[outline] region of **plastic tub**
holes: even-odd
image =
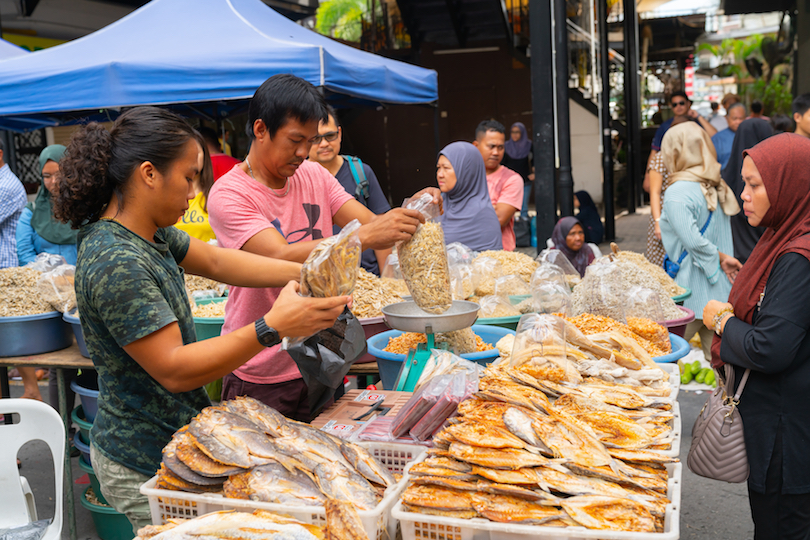
[[[63,316],[63,320],[70,325],[74,335],[81,354],[86,358],[90,358],[86,345],[79,317],[66,313]]]
[[[99,391],[97,390],[80,386],[76,380],[71,382],[70,387],[75,393],[79,395],[83,410],[86,420],[92,424],[93,423],[98,410],[98,401]]]
[[[680,337],[684,337],[687,325],[695,320],[695,313],[691,310],[682,306],[678,306],[680,310],[684,312],[684,317],[679,318],[666,321],[662,321],[657,324],[659,324],[666,327],[670,333],[674,334]]]
[[[220,336],[222,327],[224,323],[224,317],[212,317],[208,318],[202,317],[194,317],[194,319],[197,341],[201,341]],[[228,301],[225,297],[206,299],[195,301],[199,305],[203,305],[213,303],[218,303]]]
[[[92,488],[95,495],[101,503],[109,504],[101,492],[98,479],[91,465],[85,460],[83,456],[79,456],[79,469],[87,474],[90,482],[90,487]]]
[[[680,295],[675,296],[671,297],[674,302],[679,305],[683,305],[684,301],[691,296],[692,292],[690,288],[684,287],[685,291],[685,292]]]
[[[380,316],[380,317],[367,318],[363,319],[358,319],[363,327],[365,335],[367,341],[374,336],[390,329],[384,320],[384,317]],[[377,360],[374,356],[367,352],[367,353],[355,362],[355,364],[375,362]]]
[[[92,427],[92,423],[86,420],[82,405],[79,405],[72,411],[71,416],[72,421],[79,426],[79,430],[85,441],[90,441],[90,430]]]
[[[670,354],[652,358],[657,363],[665,363],[676,362],[688,354],[691,348],[688,342],[680,336],[670,333],[670,338],[672,350]]]
[[[98,536],[103,540],[131,540],[133,536],[133,531],[132,526],[126,516],[109,507],[96,505],[89,502],[86,497],[87,490],[92,489],[88,487],[81,496],[80,501],[83,507],[90,511]],[[101,494],[95,491],[97,498]]]
[[[403,332],[396,330],[392,330],[377,335],[368,340],[368,350],[377,360],[381,380],[384,390],[392,390],[406,355],[387,352],[383,350],[387,345],[390,338],[400,336]],[[504,335],[514,334],[514,331],[504,328],[495,326],[473,325],[472,329],[474,333],[481,337],[483,341],[494,346]],[[498,349],[488,351],[465,354],[460,356],[482,365],[487,365],[499,357]]]
[[[64,321],[60,312],[56,311],[41,314],[11,317],[0,317],[0,357],[24,356],[41,354],[67,348],[73,343],[74,337],[71,326]]]
[[[80,452],[82,456],[86,462],[92,465],[90,455],[90,445],[89,441],[85,439],[80,432],[79,434],[75,435],[73,441],[74,445]]]

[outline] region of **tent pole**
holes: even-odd
[[[601,70],[601,94],[600,105],[602,109],[601,119],[602,141],[603,189],[603,201],[605,212],[605,241],[615,240],[615,222],[613,166],[610,105],[610,69],[608,53],[609,43],[607,24],[607,6],[608,0],[596,0],[597,10]]]

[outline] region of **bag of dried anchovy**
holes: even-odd
[[[430,194],[424,194],[418,198],[407,201],[404,208],[416,209],[422,213],[426,221],[418,227],[411,239],[397,244],[397,251],[401,272],[411,294],[413,300],[420,309],[433,314],[441,314],[451,307],[453,299],[450,284],[450,276],[443,229],[440,223],[433,220],[440,215],[438,205],[434,204]]]

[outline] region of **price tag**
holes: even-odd
[[[374,403],[380,400],[385,399],[385,395],[381,393],[373,391],[368,390],[364,390],[352,401],[357,402],[365,402]]]

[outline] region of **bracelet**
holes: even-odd
[[[660,216],[659,218],[655,218],[654,221],[656,222],[660,222]]]
[[[728,316],[733,316],[734,312],[733,307],[727,307],[722,309],[714,316],[713,321],[714,328],[715,332],[719,337],[720,334],[720,326],[723,320]]]

